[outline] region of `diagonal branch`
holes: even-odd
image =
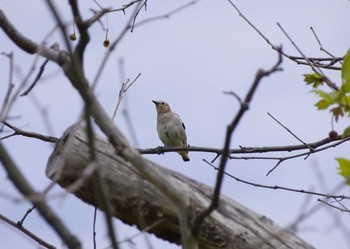
[[[50,244],[39,237],[27,229],[22,226],[20,226],[15,222],[9,219],[1,214],[0,215],[0,220],[1,220],[14,227],[22,232],[35,241],[40,245],[46,248],[51,249],[56,249],[56,247]]]
[[[198,234],[200,226],[205,218],[215,209],[216,209],[219,203],[219,198],[222,184],[225,171],[225,167],[230,154],[229,150],[231,138],[233,133],[244,114],[249,108],[249,105],[256,91],[259,84],[263,78],[268,76],[273,73],[282,70],[280,66],[282,62],[282,53],[281,48],[278,49],[279,55],[278,60],[276,64],[269,70],[265,71],[261,69],[257,72],[255,79],[244,101],[241,105],[240,109],[235,117],[227,128],[224,146],[219,166],[216,183],[212,199],[211,204],[198,215],[193,222],[191,229],[194,235]]]
[[[80,241],[73,235],[56,214],[52,210],[46,203],[45,199],[41,198],[30,198],[30,200],[36,207],[39,212],[46,221],[56,232],[62,239],[69,249],[80,249],[81,247]],[[27,181],[20,170],[18,168],[1,142],[0,143],[0,160],[11,181],[21,193],[25,196],[36,196],[37,194],[32,187]]]

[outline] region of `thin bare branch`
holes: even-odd
[[[50,244],[39,237],[27,229],[15,222],[0,214],[0,220],[1,220],[15,228],[22,232],[35,241],[40,245],[46,248],[51,249],[56,249],[56,247]]]
[[[44,71],[46,65],[49,61],[50,60],[46,59],[43,64],[42,64],[36,77],[33,82],[26,91],[21,94],[20,96],[24,96],[28,94],[34,87],[41,77],[41,76]]]
[[[275,121],[280,125],[294,137],[304,145],[309,148],[311,152],[315,149],[314,148],[307,145],[309,144],[306,143],[302,140],[294,133],[287,127],[284,125],[271,114],[268,112],[267,114]]]
[[[317,42],[320,47],[320,50],[324,52],[328,55],[333,58],[335,58],[335,56],[331,54],[331,53],[324,49],[324,47],[323,47],[321,42],[316,33],[313,27],[311,25],[310,29],[312,32]]]
[[[10,54],[3,53],[1,54],[7,56],[9,59],[9,78],[7,90],[4,98],[3,103],[1,107],[0,116],[0,121],[5,120],[5,111],[7,108],[10,98],[12,91],[14,87],[13,78],[13,67],[14,69],[13,62],[13,52],[8,53]],[[1,128],[0,131],[2,130]]]
[[[277,25],[295,48],[308,64],[315,73],[322,76],[325,83],[332,89],[337,91],[338,90],[339,90],[337,86],[325,75],[321,69],[314,65],[302,51],[296,44],[294,41],[283,28],[280,24],[280,23],[277,22]]]
[[[257,153],[280,152],[288,152],[301,150],[308,149],[310,147],[314,149],[313,153],[326,149],[337,146],[350,140],[349,137],[344,139],[343,140],[340,135],[335,139],[325,138],[321,140],[307,144],[307,146],[300,144],[296,145],[276,146],[252,147],[240,146],[240,148],[232,149],[228,150],[230,154],[250,154]],[[185,148],[183,147],[160,147],[145,149],[137,149],[142,154],[162,154],[170,152],[184,151],[199,152],[204,152],[213,153],[221,155],[222,153],[222,148],[203,147],[189,146]],[[262,157],[243,157],[240,159],[265,159]],[[310,151],[305,153],[299,154],[292,157],[306,156],[306,154],[310,154]],[[274,158],[265,158],[268,159],[274,159],[278,160],[282,158],[272,157]],[[323,145],[327,145],[326,147],[319,148]],[[321,150],[316,150],[318,148]],[[238,158],[232,157],[234,159]]]
[[[268,189],[277,190],[281,190],[303,194],[305,194],[323,197],[328,198],[332,198],[336,199],[343,200],[345,199],[350,200],[350,196],[342,195],[327,194],[319,192],[312,191],[300,189],[297,189],[286,187],[275,185],[274,186],[261,184],[256,183],[241,179],[229,173],[225,172],[224,174],[233,179],[237,181],[251,186]],[[214,165],[210,162],[205,159],[202,160],[216,170],[220,169]]]
[[[59,139],[54,137],[43,135],[38,133],[25,131],[18,128],[12,125],[6,121],[3,121],[2,123],[14,131],[14,133],[8,136],[1,138],[0,139],[1,140],[15,135],[19,135],[27,137],[34,138],[47,142],[54,143],[58,142]]]
[[[45,199],[41,198],[34,198],[30,200],[37,209],[42,216],[50,225],[62,239],[69,249],[80,249],[81,247],[80,241],[76,238],[62,222],[59,218],[46,203]],[[25,196],[34,196],[37,194],[32,187],[27,181],[20,171],[17,166],[9,155],[7,151],[0,141],[0,160],[11,181],[21,193]]]
[[[124,96],[124,95],[128,90],[137,80],[141,75],[141,73],[139,73],[135,78],[134,80],[130,82],[129,78],[125,83],[122,83],[121,90],[120,88],[118,100],[114,111],[112,116],[112,120],[114,120],[120,104]]]
[[[167,13],[162,15],[149,18],[146,19],[139,22],[135,24],[134,23],[134,28],[138,27],[147,23],[162,19],[169,19],[172,15],[176,14],[181,11],[195,4],[196,4],[197,0],[196,0],[189,2]]]
[[[332,204],[324,200],[320,199],[318,199],[318,201],[324,204],[340,211],[350,213],[350,210],[343,205],[340,207]]]
[[[305,65],[309,66],[312,65],[312,67],[322,68],[334,70],[339,70],[342,68],[333,66],[336,63],[344,59],[342,58],[344,57],[330,58],[312,58],[304,56],[301,57],[295,56],[290,55],[282,51],[282,55],[287,58],[293,61],[299,65]],[[274,45],[253,23],[249,21],[249,20],[239,9],[232,1],[233,0],[228,0],[229,2],[234,8],[237,12],[244,20],[250,26],[260,35],[272,49],[277,51],[278,46]],[[332,61],[328,64],[324,64],[318,63],[321,61]]]
[[[17,223],[18,226],[22,226],[26,218],[35,208],[35,206],[33,206],[33,207],[28,209],[22,219],[19,221]]]
[[[218,206],[219,198],[225,170],[226,163],[229,158],[229,149],[230,145],[231,137],[237,126],[244,114],[249,108],[250,103],[254,95],[261,80],[271,74],[282,70],[280,66],[282,62],[282,54],[281,48],[279,48],[278,59],[275,65],[270,69],[265,71],[261,69],[257,72],[255,79],[240,108],[237,114],[227,128],[226,134],[223,151],[221,157],[218,173],[211,204],[198,215],[193,222],[191,227],[191,231],[197,236],[200,226],[205,218]]]

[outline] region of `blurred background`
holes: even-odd
[[[116,124],[137,148],[153,148],[161,145],[156,129],[156,110],[151,100],[166,100],[174,112],[179,114],[186,125],[188,143],[193,146],[222,148],[227,126],[239,109],[239,104],[235,98],[222,92],[232,91],[244,98],[254,79],[258,68],[268,69],[276,63],[278,55],[238,14],[228,1],[200,0],[167,18],[161,18],[136,27],[132,33],[128,32],[118,45],[105,66],[95,91],[104,108],[112,115],[117,102],[120,85],[128,79],[133,80],[141,72],[140,77],[126,93],[116,117]],[[317,100],[310,87],[303,82],[303,74],[312,72],[309,68],[284,59],[282,71],[263,79],[247,112],[232,137],[232,148],[291,145],[300,144],[297,140],[267,114],[269,112],[306,143],[324,139],[332,129],[329,111],[318,111],[314,106]],[[296,50],[277,26],[278,21],[300,49],[309,57],[328,57],[321,50],[309,26],[314,28],[324,48],[336,56],[344,56],[349,47],[349,1],[343,0],[323,1],[279,1],[275,0],[255,1],[233,1],[247,18],[275,45],[283,45],[283,49],[287,54],[299,56]],[[319,202],[319,197],[281,190],[264,189],[247,185],[225,177],[222,193],[260,214],[268,217],[281,226],[288,228],[301,215],[316,207],[315,211],[296,224],[295,233],[316,248],[350,248],[350,221],[348,213],[343,213]],[[270,160],[230,160],[226,168],[227,172],[239,178],[259,184],[274,185],[326,193],[350,195],[349,188],[344,186],[339,192],[331,192],[344,181],[338,174],[336,157],[350,158],[349,145],[344,144],[310,156],[306,160],[302,157],[285,161],[266,178],[266,174],[277,162]],[[83,105],[76,91],[62,74],[59,67],[49,61],[40,80],[28,96],[18,98],[10,112],[10,123],[25,130],[60,137],[66,128],[77,121]],[[57,29],[47,38],[48,34],[55,28],[56,22],[44,1],[0,0],[0,7],[12,23],[26,36],[39,43],[46,39],[48,46],[57,41],[61,48],[65,48],[61,32]],[[37,191],[43,191],[50,181],[45,175],[45,167],[54,145],[17,135],[2,141],[24,174]],[[71,229],[82,241],[84,248],[93,248],[92,237],[93,207],[87,205],[70,194],[56,195],[66,192],[57,185],[48,195],[49,204]],[[217,172],[202,160],[212,160],[216,155],[208,153],[192,152],[188,163],[184,163],[177,153],[144,156],[167,168],[168,167],[207,185],[214,186]],[[17,222],[32,205],[24,200],[8,179],[5,171],[0,166],[0,214]],[[0,52],[14,54],[14,77],[15,91],[31,70],[36,59],[35,68],[28,82],[32,82],[44,60],[22,52],[0,31]],[[88,80],[92,82],[108,49],[102,45],[106,35],[101,25],[97,22],[90,30],[91,39],[85,57],[85,70]],[[0,242],[2,248],[39,248],[37,244],[18,231],[0,221]],[[148,0],[146,12],[143,8],[137,17],[136,22],[167,14],[190,1]],[[43,239],[59,248],[63,247],[57,236],[34,210],[25,221],[24,226]],[[100,19],[104,26],[109,28],[107,39],[114,41],[124,28],[134,7],[122,12],[114,12]],[[151,235],[143,235],[121,244],[122,248],[178,248]],[[4,99],[9,79],[9,59],[5,56],[0,56],[0,102]],[[73,32],[72,18],[68,1],[53,1],[66,25],[68,34]],[[102,214],[98,212],[97,243],[98,249],[110,246]],[[116,220],[117,239],[125,240],[139,231]],[[100,10],[95,1],[79,1],[80,9],[86,19],[92,15],[91,9]],[[129,2],[98,0],[100,6],[118,8]],[[350,124],[346,118],[335,124],[334,128],[339,134]],[[324,71],[332,80],[340,84],[340,71]],[[267,155],[282,157],[294,154],[285,152]],[[125,119],[126,115],[130,118],[132,125]],[[11,134],[5,131],[1,137]]]

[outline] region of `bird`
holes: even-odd
[[[171,109],[168,103],[164,101],[156,101],[152,100],[156,107],[157,113],[157,129],[158,135],[164,146],[169,147],[173,147],[180,146],[187,147],[187,138],[185,130],[185,125],[177,114],[171,111]],[[180,151],[176,153],[181,155],[184,162],[190,161],[187,151]]]

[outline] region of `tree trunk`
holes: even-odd
[[[98,170],[111,207],[113,216],[130,225],[135,225],[140,229],[148,228],[148,232],[170,242],[181,244],[181,239],[178,219],[174,206],[158,189],[142,178],[138,172],[127,162],[121,157],[116,155],[113,147],[105,140],[95,137],[94,143],[96,160],[92,163],[88,141],[83,129],[79,129],[75,134],[72,143],[68,145],[67,140],[72,128],[68,128],[58,143],[49,159],[46,170],[47,176],[69,191],[74,193],[79,199],[101,209],[91,176],[94,170]],[[249,249],[276,248],[280,249],[287,248],[313,248],[290,232],[279,227],[266,217],[259,215],[225,196],[221,196],[219,207],[210,216],[205,218],[198,236],[199,248],[204,249]],[[156,170],[167,176],[168,180],[181,191],[188,202],[188,209],[193,217],[210,204],[213,189],[178,173],[151,163]],[[67,146],[72,146],[67,150],[63,149]]]

